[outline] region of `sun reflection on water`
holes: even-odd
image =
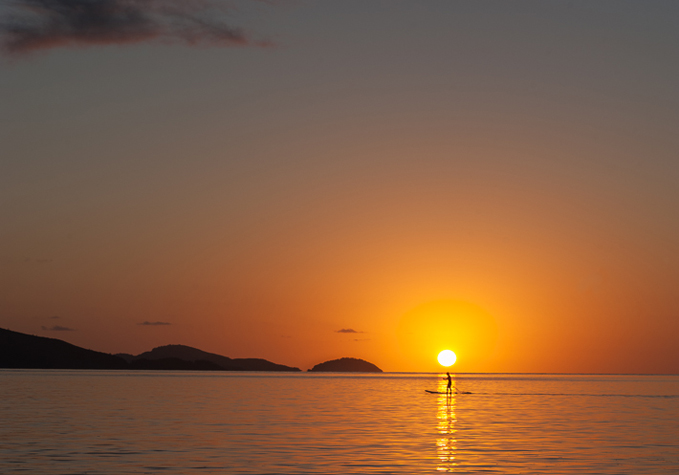
[[[442,472],[454,472],[458,463],[456,459],[457,448],[456,431],[456,387],[455,376],[451,375],[453,380],[452,391],[446,394],[447,384],[447,380],[445,374],[439,379],[438,388],[439,394],[438,398],[437,421],[437,452],[438,460],[437,471]]]

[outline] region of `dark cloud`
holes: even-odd
[[[357,331],[353,329],[349,328],[345,328],[347,329],[342,329],[335,331],[336,333],[355,334],[362,333],[366,333],[362,331]]]
[[[71,328],[63,326],[55,325],[51,327],[41,326],[43,327],[41,327],[43,331],[60,331],[58,332],[67,331],[74,331],[76,330]]]
[[[145,321],[141,323],[138,323],[138,325],[145,326],[162,326],[171,325],[171,323],[167,322],[157,321],[155,322]]]
[[[170,42],[176,41],[191,45],[230,46],[261,45],[265,43],[254,41],[243,31],[227,22],[228,11],[222,0],[13,0],[5,9],[6,13],[0,21],[0,41],[6,53],[15,55],[64,46],[80,46],[136,43],[155,40]]]

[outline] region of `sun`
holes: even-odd
[[[434,357],[440,350],[449,349],[455,351],[458,361],[454,365],[465,367],[459,369],[465,371],[482,370],[484,362],[491,356],[495,347],[498,331],[494,318],[487,311],[476,305],[468,302],[453,300],[437,300],[417,306],[406,313],[400,318],[396,333],[406,367],[411,371],[436,371],[441,368]]]
[[[451,366],[455,363],[457,358],[455,353],[450,350],[442,350],[438,355],[438,362],[443,366],[447,367]]]

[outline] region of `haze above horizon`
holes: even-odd
[[[679,4],[671,2],[406,1],[272,2],[211,0],[197,3],[97,0],[85,10],[18,0],[0,7],[0,328],[58,338],[95,351],[137,354],[160,345],[181,344],[234,358],[254,356],[302,368],[344,356],[362,358],[387,371],[438,371],[437,355],[446,348],[457,354],[454,372],[537,373],[679,373],[679,212],[679,88]]]

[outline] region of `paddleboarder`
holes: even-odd
[[[452,380],[451,376],[449,372],[447,372],[447,387],[446,391],[448,394],[452,393]]]

